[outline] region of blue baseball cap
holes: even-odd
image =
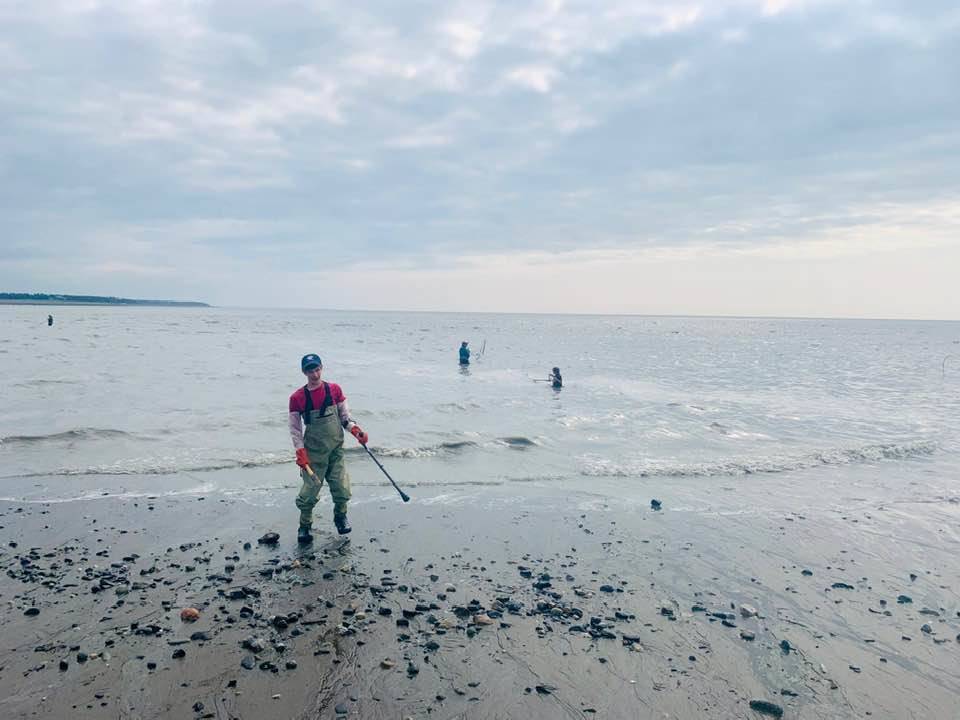
[[[307,354],[301,358],[301,369],[304,371],[317,367],[322,367],[322,362],[320,357],[315,354]]]

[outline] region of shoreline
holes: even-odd
[[[146,301],[126,302],[92,302],[70,301],[40,300],[0,300],[0,305],[17,306],[72,306],[95,307],[155,307],[178,308],[211,308],[215,306],[203,303],[180,302],[176,301],[164,302],[150,302]]]
[[[960,646],[960,578],[955,560],[960,499],[933,485],[891,502],[886,488],[875,488],[867,467],[860,482],[829,472],[799,474],[760,485],[691,483],[656,488],[663,510],[649,508],[650,484],[618,498],[614,483],[594,482],[588,490],[536,484],[465,488],[419,487],[410,505],[401,505],[390,489],[365,487],[350,512],[354,530],[346,546],[330,533],[328,497],[316,509],[314,547],[296,547],[293,489],[256,503],[234,495],[113,498],[56,504],[0,502],[0,597],[9,607],[0,659],[0,711],[6,717],[179,717],[451,717],[611,718],[764,717],[750,709],[750,701],[773,702],[787,718],[948,717],[960,692],[954,670]],[[202,610],[197,624],[181,623],[178,610],[188,605]],[[276,548],[256,544],[271,529],[282,536]],[[241,647],[251,637],[263,641],[258,653]],[[229,592],[246,587],[251,593],[230,601]],[[194,632],[211,632],[209,640],[188,640]]]

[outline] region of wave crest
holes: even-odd
[[[580,475],[598,477],[710,477],[789,472],[820,466],[846,465],[877,462],[887,460],[901,460],[931,455],[938,449],[934,441],[916,441],[901,444],[893,443],[867,445],[857,448],[836,448],[795,456],[780,456],[710,461],[699,463],[674,463],[654,461],[644,461],[632,463],[616,463],[606,459],[585,459],[585,466],[580,469]]]
[[[132,436],[129,432],[110,428],[81,427],[56,433],[35,435],[13,435],[0,438],[0,444],[12,445],[51,442],[59,442],[80,440],[101,439]]]

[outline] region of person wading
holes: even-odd
[[[468,347],[468,342],[463,340],[459,349],[459,365],[470,365],[470,355],[471,353]]]
[[[296,505],[300,512],[298,541],[304,543],[312,541],[311,529],[313,509],[316,505],[323,480],[327,481],[334,506],[334,523],[340,535],[352,532],[347,517],[347,506],[351,496],[349,476],[345,467],[343,445],[345,427],[363,446],[368,443],[368,435],[351,419],[345,395],[339,385],[322,381],[322,362],[317,354],[308,354],[301,359],[301,369],[308,383],[294,392],[289,398],[289,423],[290,433],[296,452],[296,461],[301,470],[303,484],[296,499]],[[313,476],[307,470],[308,464],[313,471]]]
[[[551,383],[553,389],[561,389],[563,386],[563,382],[561,374],[559,367],[553,367],[548,379]]]

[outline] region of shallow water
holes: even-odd
[[[298,483],[286,426],[287,397],[302,381],[299,356],[316,351],[325,361],[325,379],[342,384],[356,418],[371,435],[371,445],[398,480],[411,486],[448,485],[453,496],[465,485],[534,482],[584,488],[604,477],[625,489],[653,479],[682,484],[688,478],[749,477],[749,482],[820,468],[842,473],[869,466],[893,478],[909,463],[928,473],[956,476],[960,461],[960,323],[884,321],[519,315],[91,307],[55,307],[55,326],[45,326],[48,307],[0,306],[0,497],[21,500],[59,500],[120,494],[223,491],[256,494]],[[381,484],[383,476],[347,437],[355,484]],[[476,361],[465,371],[456,364],[460,340],[470,339]],[[540,380],[554,364],[561,367],[566,387],[556,392]]]

